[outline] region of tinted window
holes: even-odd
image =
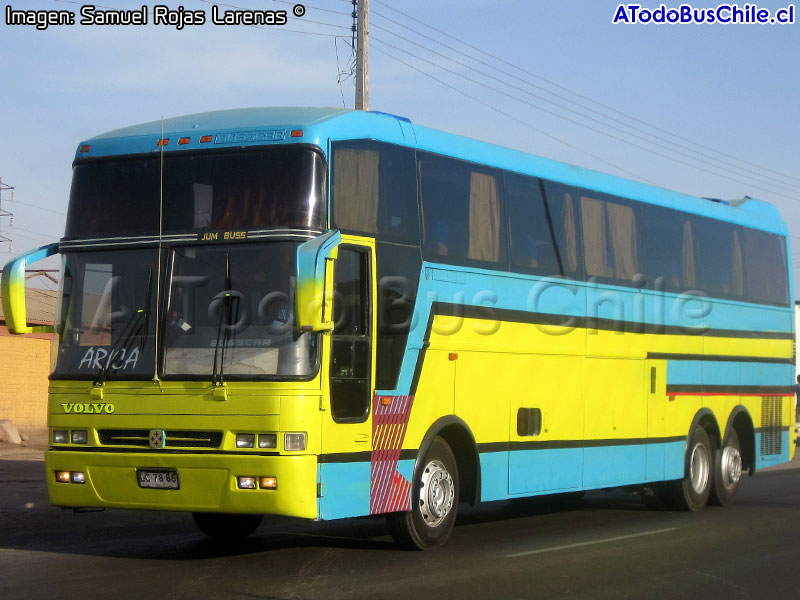
[[[690,215],[673,210],[650,206],[645,206],[646,224],[646,236],[647,276],[648,286],[671,292],[683,292],[697,287],[695,259],[695,236]]]
[[[163,231],[167,233],[201,231],[211,229],[250,229],[280,227],[323,227],[325,223],[325,165],[319,154],[304,148],[244,149],[236,152],[165,153],[163,175]],[[94,160],[77,164],[74,169],[65,237],[123,236],[159,233],[161,158],[158,154],[144,157]]]
[[[639,221],[639,209],[635,205],[618,199],[585,191],[581,198],[581,213],[585,267],[587,276],[610,278],[631,282],[636,274],[642,272],[641,255],[641,237]]]
[[[420,183],[424,228],[423,250],[426,257],[437,261],[461,263],[489,263],[494,265],[506,262],[506,248],[504,218],[501,202],[503,194],[501,178],[497,172],[479,167],[470,163],[428,155],[420,155],[419,160]]]
[[[576,276],[579,268],[579,258],[577,242],[577,234],[579,223],[579,218],[576,206],[578,194],[576,189],[565,185],[545,181],[543,187],[547,210],[553,225],[555,244],[554,250],[560,267],[559,272],[567,276]]]
[[[544,201],[540,179],[511,174],[507,174],[505,179],[506,193],[506,201],[509,213],[511,260],[511,268],[516,271],[538,273],[546,275],[562,274],[560,254],[556,252],[555,236],[556,226]]]
[[[707,218],[695,217],[693,226],[697,235],[696,240],[700,267],[698,288],[709,295],[724,298],[741,298],[743,294],[743,271],[740,227],[732,224]]]
[[[395,389],[410,327],[417,290],[421,264],[421,260],[419,248],[379,242],[376,246],[378,285],[377,303],[378,307],[377,322],[376,389]]]
[[[396,146],[368,141],[335,143],[333,147],[332,201],[334,226],[344,231],[378,236],[382,239],[413,244],[418,244],[419,233],[416,179],[413,150]]]
[[[787,261],[785,239],[781,236],[751,229],[745,227],[742,232],[746,294],[751,301],[787,305],[789,300],[788,287]]]
[[[369,283],[370,276],[368,254],[348,248],[341,248],[334,269],[334,317],[335,325],[331,340],[330,384],[332,417],[337,421],[363,421],[368,417],[371,398],[371,363]]]

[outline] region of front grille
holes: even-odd
[[[761,432],[761,441],[760,448],[762,456],[771,455],[777,455],[782,453],[782,429],[781,425],[782,407],[783,398],[780,396],[762,396],[762,403]]]
[[[170,448],[218,448],[222,440],[222,432],[196,431],[165,430],[165,447]],[[144,429],[106,429],[97,431],[101,445],[118,446],[128,446],[149,447],[150,430]]]

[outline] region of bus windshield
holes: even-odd
[[[155,372],[155,327],[161,325],[159,340],[160,376],[169,379],[220,381],[227,379],[250,380],[286,380],[311,378],[317,370],[317,334],[297,332],[293,309],[297,242],[264,242],[173,247],[165,249],[162,260],[161,310],[156,324],[159,269],[157,248],[67,253],[65,258],[62,306],[59,320],[54,378],[95,380],[151,379]]]
[[[325,164],[320,154],[304,147],[276,147],[232,151],[164,153],[162,182],[162,157],[156,154],[86,160],[75,164],[65,235],[65,239],[113,237],[183,233],[196,233],[209,230],[254,229],[285,227],[321,228],[325,221]],[[163,211],[163,223],[158,222]]]
[[[171,253],[171,277],[165,322],[164,377],[187,379],[214,379],[218,382],[225,379],[301,379],[310,377],[317,369],[317,334],[298,332],[295,325],[294,310],[295,265],[297,244],[289,242],[268,242],[252,244],[208,245],[175,248]]]
[[[155,369],[154,345],[157,266],[157,249],[152,249],[123,250],[70,253],[65,255],[61,308],[56,327],[58,333],[54,376],[62,378],[97,379],[101,374],[111,379],[134,379],[151,378]]]

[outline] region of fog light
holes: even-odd
[[[71,475],[71,479],[72,483],[79,484],[84,484],[85,482],[85,474],[82,472],[72,472]]]
[[[253,448],[255,441],[255,434],[241,433],[236,435],[236,448]]]
[[[284,437],[284,448],[288,451],[301,451],[306,449],[306,432],[300,433],[286,433]]]
[[[258,448],[277,448],[277,434],[260,434],[258,437]]]
[[[86,444],[88,439],[88,435],[87,430],[73,430],[71,433],[71,442],[74,444]]]
[[[256,489],[256,478],[251,476],[239,476],[237,479],[238,487],[241,489]]]
[[[69,471],[56,471],[55,473],[56,481],[63,483],[69,483],[71,480],[71,475]]]
[[[69,432],[66,430],[53,430],[53,443],[67,443],[69,439]]]
[[[262,489],[277,489],[277,478],[273,476],[267,476],[265,477],[259,477],[259,487]]]

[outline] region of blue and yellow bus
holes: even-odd
[[[733,502],[742,474],[790,460],[794,453],[794,329],[787,229],[774,207],[751,198],[728,202],[692,197],[430,129],[393,115],[340,109],[258,108],[191,115],[121,129],[80,142],[75,158],[65,235],[59,242],[13,260],[3,270],[2,297],[10,330],[32,332],[25,319],[24,276],[25,264],[60,252],[63,268],[49,395],[50,447],[46,454],[47,483],[53,505],[190,511],[205,534],[224,538],[253,532],[265,513],[326,520],[385,513],[393,536],[405,547],[426,548],[442,544],[451,532],[458,504],[623,486],[689,511]]]

